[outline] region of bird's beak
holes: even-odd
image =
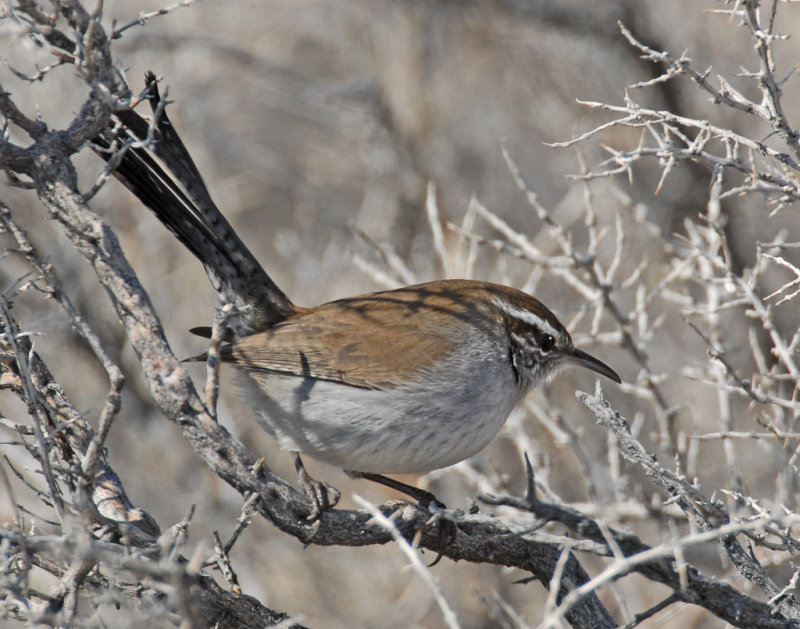
[[[621,382],[619,375],[610,367],[596,358],[578,349],[574,348],[570,351],[564,353],[563,358],[569,362],[576,364],[596,372],[609,378],[620,384]]]

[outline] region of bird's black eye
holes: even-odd
[[[555,344],[555,340],[553,336],[549,334],[543,334],[540,341],[540,346],[541,350],[545,352],[549,352],[553,348]]]

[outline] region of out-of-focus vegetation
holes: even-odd
[[[529,290],[567,321],[577,341],[622,374],[624,386],[602,385],[609,402],[631,422],[633,436],[698,494],[668,495],[641,466],[624,460],[615,437],[572,394],[594,388],[591,374],[566,372],[535,392],[490,446],[473,460],[420,479],[451,507],[466,509],[479,494],[525,493],[524,451],[530,456],[542,500],[566,502],[609,527],[630,529],[649,545],[683,539],[704,528],[766,515],[792,517],[798,512],[797,461],[800,366],[798,170],[796,53],[794,37],[800,13],[793,3],[767,4],[681,1],[539,2],[274,1],[199,2],[125,30],[111,45],[135,93],[151,69],[168,89],[170,116],[196,160],[217,203],[274,279],[296,302],[309,305],[352,294],[453,275],[490,279]],[[241,512],[242,498],[209,471],[152,401],[117,316],[93,274],[31,191],[8,185],[0,196],[128,380],[107,443],[109,460],[133,501],[167,530],[194,506],[185,556],[213,555],[212,529],[229,536]],[[245,593],[309,626],[444,627],[432,591],[395,546],[307,547],[256,516],[233,548],[230,559]],[[121,186],[110,180],[89,203],[118,233],[129,260],[150,296],[179,358],[205,351],[204,342],[185,330],[210,323],[217,300],[198,262]],[[83,418],[97,426],[108,384],[103,368],[57,304],[26,285],[39,277],[14,250],[20,243],[4,234],[0,291],[14,299],[14,315]],[[0,84],[21,111],[56,128],[70,122],[87,97],[86,83],[73,66],[30,44],[26,22],[0,4]],[[445,560],[430,570],[462,627],[537,626],[547,616],[548,591],[519,570]],[[47,532],[53,516],[14,472],[46,493],[33,451],[19,446],[11,424],[26,424],[26,406],[11,389],[0,391],[0,417],[6,419],[0,518]],[[257,427],[228,377],[223,383],[219,420],[285,479],[294,479],[291,461]],[[796,578],[791,520],[740,538],[780,590]],[[599,596],[621,625],[670,595],[666,588],[635,574],[599,589]],[[729,555],[712,542],[678,545],[677,558],[761,601],[773,598],[738,573]],[[149,624],[153,608],[131,604],[116,612],[109,596],[80,599],[77,614],[82,626]],[[312,473],[342,489],[344,507],[355,508],[354,492],[377,504],[396,495],[307,460]],[[724,626],[705,606],[677,603],[647,619],[647,626]],[[106,32],[160,7],[156,2],[104,2]],[[82,191],[90,189],[104,164],[86,149],[75,156]],[[533,517],[507,507],[480,509],[530,528]],[[59,585],[42,569],[26,587],[51,594]],[[577,553],[591,576],[615,560]],[[0,608],[0,625],[22,626],[6,608]],[[5,139],[25,144],[24,134],[12,124]],[[181,620],[165,613],[164,627]],[[201,386],[205,371],[191,367]]]

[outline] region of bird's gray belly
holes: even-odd
[[[312,378],[270,373],[244,374],[241,380],[259,422],[275,438],[282,449],[296,451],[344,469],[380,473],[421,473],[448,466],[468,457],[485,447],[500,429],[521,396],[510,370],[499,379],[480,377],[470,381],[439,383],[426,378],[424,384],[388,390],[367,389]],[[500,382],[493,390],[487,390],[487,382]],[[445,394],[433,395],[430,387]]]

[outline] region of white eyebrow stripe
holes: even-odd
[[[508,315],[531,325],[540,327],[543,331],[550,334],[557,339],[561,336],[559,332],[543,318],[530,311],[520,309],[497,297],[493,297],[491,302]]]

